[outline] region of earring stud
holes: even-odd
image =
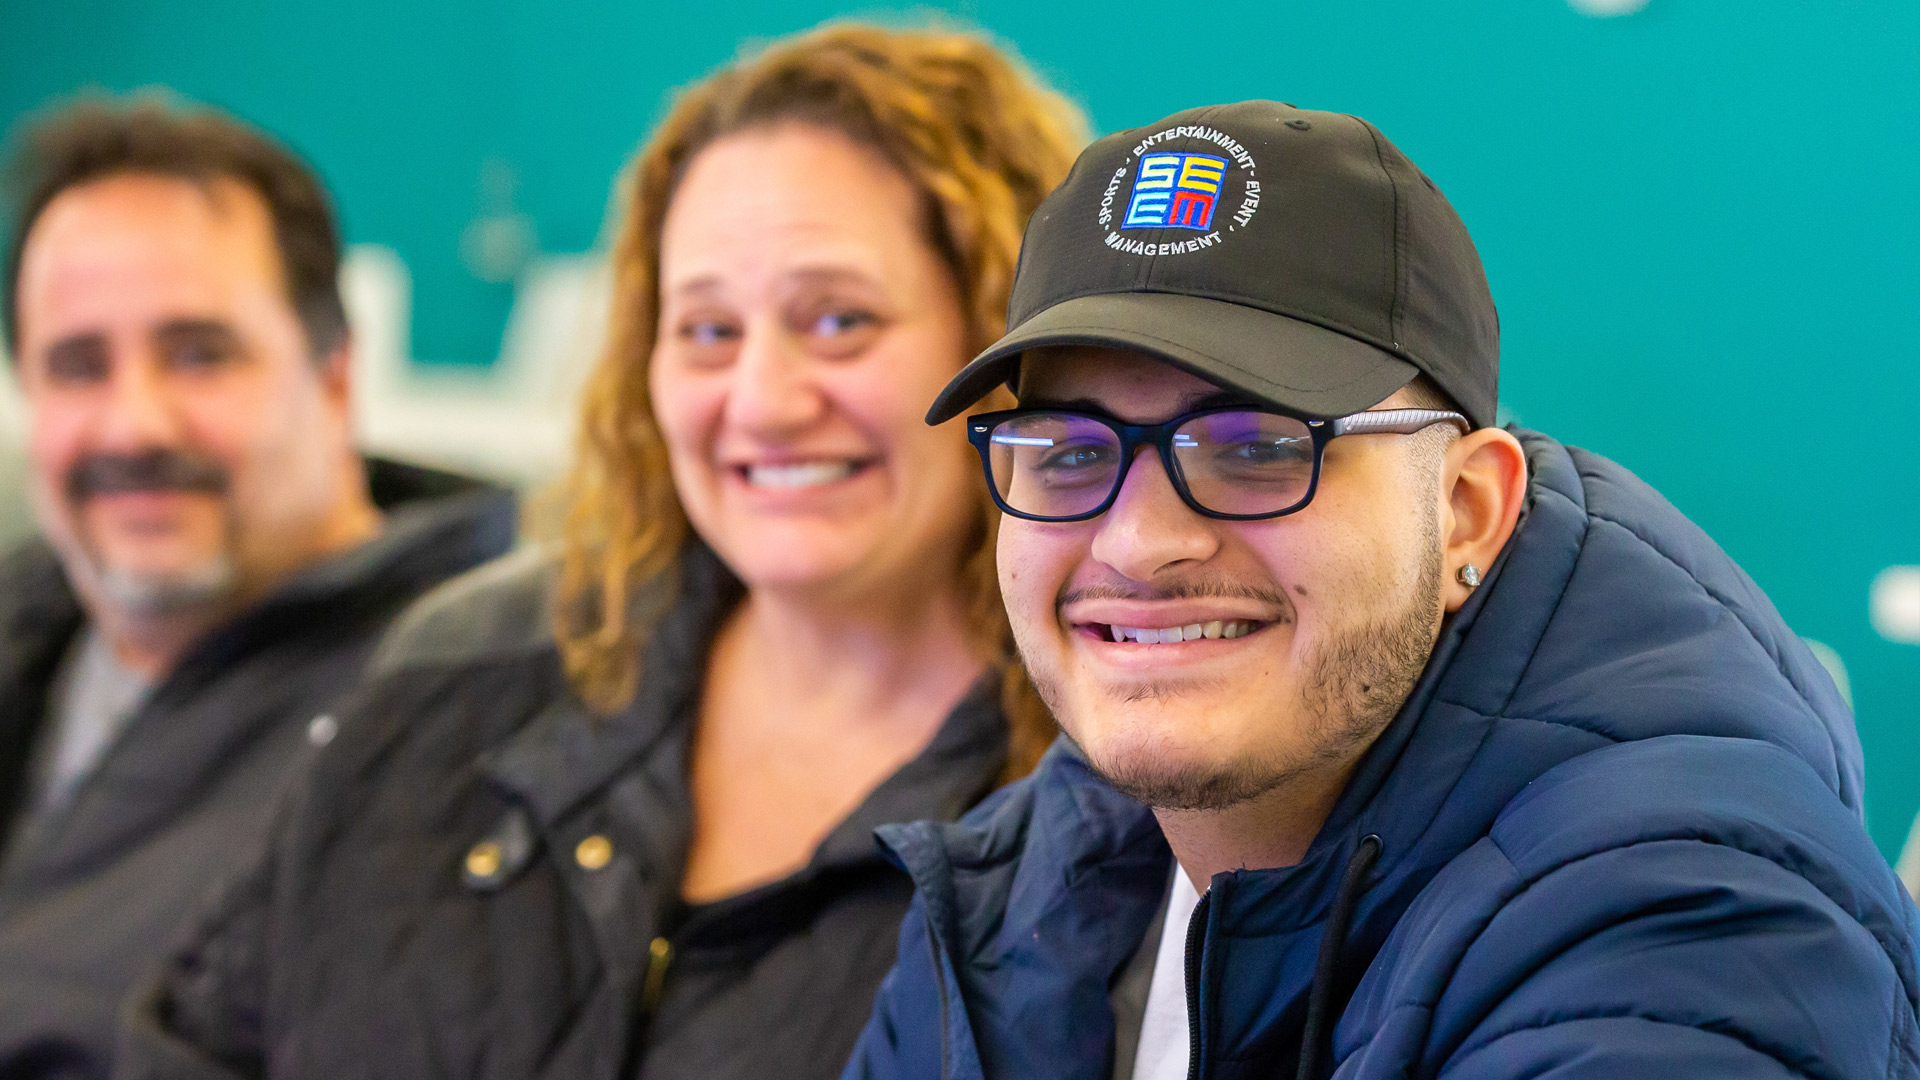
[[[1465,564],[1458,571],[1456,576],[1458,581],[1463,585],[1470,588],[1478,587],[1482,580],[1481,570],[1473,564]]]

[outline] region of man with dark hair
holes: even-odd
[[[1851,717],[1827,676],[1750,579],[1657,493],[1612,462],[1495,420],[1499,323],[1466,228],[1430,180],[1367,122],[1267,101],[1193,110],[1095,143],[1032,219],[1010,305],[1009,332],[946,387],[928,418],[942,423],[1009,381],[1020,407],[965,419],[1000,507],[999,576],[1022,658],[1067,735],[1033,774],[956,825],[886,826],[882,839],[919,893],[847,1080],[930,1077],[1203,1080],[1246,1078],[1912,1077],[1920,1074],[1915,908],[1861,826],[1862,764]]]
[[[386,620],[426,589],[507,549],[514,515],[507,493],[442,473],[360,458],[351,447],[350,344],[338,283],[339,244],[328,202],[315,176],[283,146],[223,115],[147,102],[88,101],[51,115],[25,134],[8,177],[14,199],[3,282],[7,340],[28,409],[30,494],[42,536],[0,559],[0,1075],[101,1075],[107,1068],[116,1008],[135,979],[160,956],[205,892],[261,845],[273,801],[306,756],[333,736],[329,704],[349,685]]]

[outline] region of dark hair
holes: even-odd
[[[1420,373],[1403,388],[1408,396],[1410,407],[1458,412],[1464,415],[1464,411],[1452,397],[1448,394],[1432,379],[1424,373]]]
[[[281,143],[231,117],[209,108],[175,106],[152,93],[121,99],[93,95],[46,114],[21,133],[5,175],[10,215],[4,275],[4,319],[9,347],[18,348],[17,286],[26,238],[37,218],[61,191],[118,174],[147,173],[189,180],[204,186],[222,179],[237,181],[260,195],[270,213],[289,300],[304,328],[314,358],[329,356],[346,337],[347,322],[338,284],[340,242],[326,193],[312,169]]]

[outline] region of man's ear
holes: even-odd
[[[325,395],[340,408],[350,413],[352,408],[354,344],[350,333],[343,333],[339,342],[328,354],[315,362]]]
[[[1446,504],[1442,519],[1443,561],[1442,595],[1448,614],[1458,610],[1475,591],[1461,579],[1485,574],[1515,529],[1527,488],[1527,467],[1524,451],[1513,434],[1498,428],[1481,428],[1459,439],[1446,452],[1442,478]],[[1474,573],[1463,575],[1463,567],[1474,566]]]

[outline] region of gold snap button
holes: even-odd
[[[598,870],[606,866],[610,861],[613,853],[612,844],[606,836],[599,834],[593,834],[580,841],[575,850],[576,861],[581,868],[591,871]]]
[[[502,848],[497,842],[489,840],[477,843],[468,852],[465,859],[465,868],[470,877],[482,879],[490,878],[499,871],[502,861]]]

